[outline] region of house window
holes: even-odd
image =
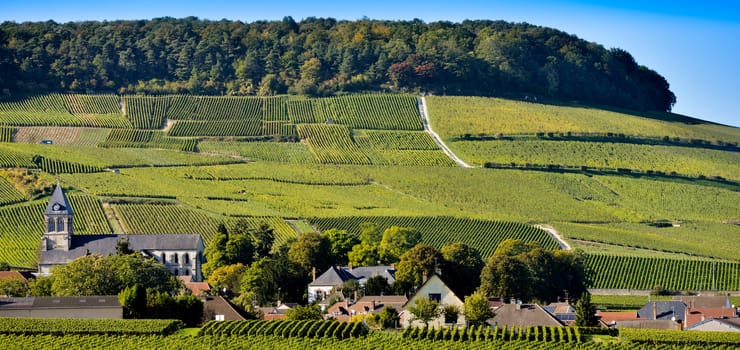
[[[441,294],[439,293],[429,293],[428,295],[429,299],[433,301],[440,302],[441,300]]]
[[[185,265],[189,265],[190,263],[189,255],[186,253],[184,254],[183,255],[183,261]]]
[[[161,253],[161,262],[164,264],[166,264],[166,257],[165,253]]]

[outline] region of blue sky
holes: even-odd
[[[376,0],[371,2],[337,1],[293,1],[235,1],[219,0],[199,1],[183,0],[151,1],[131,0],[121,2],[78,0],[59,1],[0,0],[0,21],[41,21],[50,19],[60,22],[88,20],[143,19],[167,16],[179,18],[189,16],[216,20],[224,18],[249,22],[262,19],[275,20],[289,15],[298,20],[311,16],[353,20],[365,17],[377,19],[421,19],[427,22],[445,20],[458,22],[467,19],[487,19],[523,22],[556,28],[608,47],[619,47],[632,53],[638,63],[649,67],[666,77],[678,99],[674,112],[740,127],[740,2],[734,1],[608,1],[508,1],[504,0],[470,1],[407,0],[403,1]]]

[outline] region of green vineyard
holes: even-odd
[[[238,219],[231,217],[223,217],[207,214],[201,211],[177,205],[126,204],[116,204],[112,206],[117,215],[121,220],[126,232],[133,234],[159,234],[196,233],[201,235],[206,245],[215,234],[220,223],[225,223],[228,228],[232,228]],[[296,236],[295,232],[282,218],[258,217],[244,217],[251,228],[258,228],[262,223],[266,223],[275,230],[275,244],[277,248],[288,240]]]
[[[409,95],[353,95],[351,96],[318,99],[290,100],[287,107],[291,120],[295,123],[335,123],[345,125],[350,128],[392,130],[423,130],[416,97]]]
[[[47,202],[43,200],[29,203],[0,207],[0,246],[4,247],[0,251],[0,261],[4,261],[13,267],[24,268],[34,268],[37,264],[38,254],[41,237],[44,231],[43,218],[43,213],[46,208]],[[69,199],[76,212],[75,229],[75,234],[106,234],[112,232],[100,202],[95,197],[87,195],[69,194]]]
[[[258,136],[262,135],[262,122],[259,120],[250,120],[217,120],[213,121],[191,120],[181,120],[176,122],[169,131],[168,134],[175,137],[200,136]]]
[[[590,288],[640,289],[644,290],[653,289],[657,286],[670,290],[740,290],[740,262],[700,260],[685,260],[649,257],[639,257],[617,256],[601,254],[588,254],[585,262],[590,273]]]
[[[402,334],[403,338],[423,340],[421,339],[436,341],[523,341],[542,342],[565,343],[581,343],[582,337],[578,327],[546,327],[542,326],[532,327],[513,327],[508,328],[505,326],[501,328],[480,325],[476,327],[474,326],[465,329],[455,328],[451,329],[447,328],[442,328],[438,329],[426,327],[407,327]]]
[[[0,177],[0,206],[5,205],[21,202],[25,200],[26,196],[22,193],[14,186],[7,180],[3,177]]]
[[[233,336],[240,336],[244,337],[259,336],[276,336],[286,338],[327,338],[342,339],[357,338],[366,335],[368,330],[362,322],[338,322],[331,320],[279,320],[275,321],[259,320],[250,320],[246,321],[227,321],[223,322],[211,321],[203,325],[198,335]]]
[[[132,124],[135,129],[158,129],[164,126],[165,122],[166,114],[169,104],[169,97],[139,96],[123,96],[125,114]]]
[[[354,141],[352,138],[350,129],[343,125],[321,124],[299,124],[297,130],[300,137],[306,141],[315,157],[322,163],[327,164],[371,164],[370,160],[367,156]]]
[[[118,128],[131,128],[131,124],[120,112],[116,102],[118,98],[113,95],[75,95],[50,94],[46,95],[38,95],[14,97],[0,97],[0,125],[27,126],[80,126]]]
[[[445,244],[450,242],[461,241],[477,249],[484,259],[492,255],[499,243],[506,239],[518,239],[526,241],[537,241],[545,249],[558,249],[558,244],[545,231],[530,225],[514,222],[494,221],[465,218],[439,217],[341,217],[337,218],[314,218],[309,221],[323,230],[334,228],[345,230],[359,235],[360,224],[367,222],[375,223],[382,231],[391,226],[411,227],[422,233],[422,242],[440,248]]]
[[[138,320],[120,319],[101,319],[97,320],[64,318],[0,318],[0,334],[9,335],[13,334],[22,335],[69,335],[73,334],[86,335],[167,335],[172,333],[183,326],[182,321],[175,320],[142,319]]]
[[[230,142],[208,141],[202,141],[198,143],[198,148],[200,152],[242,157],[253,160],[258,160],[291,163],[299,163],[303,164],[310,163],[317,163],[315,159],[305,144],[299,143],[258,142]]]
[[[665,331],[644,330],[645,336],[654,336],[654,341],[644,341],[632,330],[627,330],[623,339],[611,341],[591,341],[582,343],[553,341],[505,340],[478,340],[472,341],[424,339],[414,339],[388,332],[371,332],[367,336],[338,339],[333,337],[315,338],[254,335],[250,336],[215,335],[203,335],[193,336],[177,334],[167,336],[155,335],[90,335],[70,334],[61,336],[47,335],[10,335],[0,334],[0,340],[6,349],[30,349],[51,350],[63,348],[138,349],[209,349],[213,350],[230,349],[297,349],[302,350],[343,349],[371,350],[392,348],[399,349],[438,349],[461,350],[493,349],[510,350],[547,350],[562,349],[603,350],[651,349],[664,350],[689,350],[710,348],[720,350],[728,350],[737,348],[737,342],[728,342],[734,339],[734,333],[711,332],[678,332],[688,341],[678,342],[669,340],[663,341]],[[701,341],[709,336],[721,341]],[[576,330],[562,330],[563,333],[575,334]]]
[[[197,149],[197,140],[192,138],[176,138],[164,136],[163,132],[159,131],[124,129],[113,129],[110,133],[105,141],[98,144],[98,147],[109,148],[152,148],[169,149],[190,152],[195,152]]]

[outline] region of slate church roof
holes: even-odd
[[[45,212],[46,215],[73,215],[74,213],[70,204],[60,184],[57,184],[53,192],[46,209]]]
[[[40,251],[39,264],[44,265],[48,265],[65,264],[70,261],[88,254],[96,254],[104,256],[115,253],[117,244],[120,239],[128,239],[130,249],[136,251],[161,250],[198,250],[200,245],[202,244],[200,235],[196,234],[157,234],[123,235],[108,234],[104,235],[73,235],[69,251],[59,250]]]

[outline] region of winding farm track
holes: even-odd
[[[426,103],[425,97],[422,96],[418,98],[418,104],[419,110],[422,120],[423,127],[426,132],[431,135],[437,145],[442,149],[445,154],[458,164],[458,166],[465,168],[470,168],[474,167],[465,162],[454,154],[447,146],[442,140],[440,136],[435,132],[433,130],[431,126]]]
[[[560,246],[562,250],[571,250],[572,248],[568,242],[564,240],[561,234],[551,226],[549,225],[535,225],[535,227],[539,228],[546,231],[547,232],[557,241]]]

